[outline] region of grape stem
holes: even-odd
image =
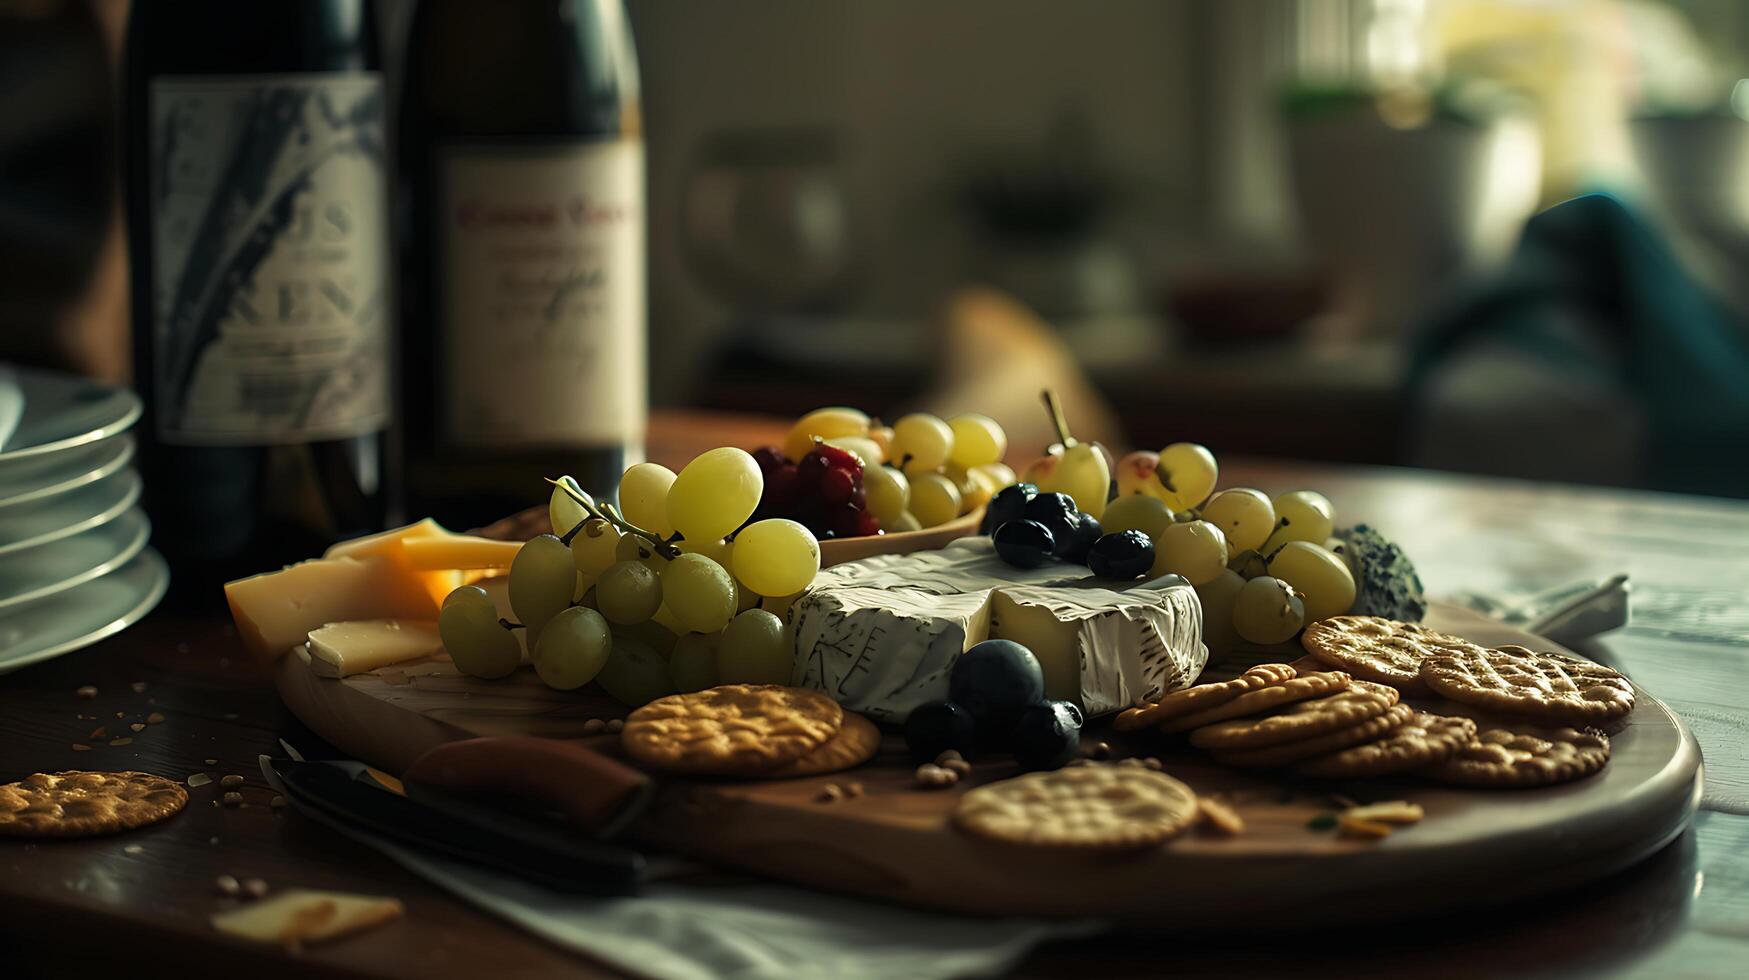
[[[525,624],[515,623],[505,618],[500,618],[498,622],[500,626],[507,630],[522,629],[526,628]]]
[[[582,494],[563,480],[547,478],[546,482],[560,489],[592,517],[604,520],[618,528],[623,532],[640,536],[649,542],[654,552],[671,561],[682,553],[671,543],[666,541],[654,533],[632,524],[624,518],[613,504],[597,504],[586,494]]]
[[[1065,449],[1075,446],[1078,442],[1071,436],[1061,404],[1053,390],[1045,388],[1041,393],[1046,409],[1061,443]]]

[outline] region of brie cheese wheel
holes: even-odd
[[[998,559],[988,538],[975,536],[934,551],[872,557],[823,569],[790,611],[796,641],[794,682],[830,695],[846,707],[882,721],[900,722],[919,705],[947,699],[949,671],[962,652],[987,638],[1009,639],[1027,646],[1041,662],[1049,698],[1076,701],[1089,716],[1107,714],[1193,683],[1208,659],[1201,637],[1201,604],[1193,589],[1177,577],[1126,584],[1097,579],[1078,566],[1060,562],[1033,570],[1015,568]]]

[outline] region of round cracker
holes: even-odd
[[[1200,684],[1166,694],[1157,702],[1134,707],[1117,714],[1112,726],[1119,731],[1136,731],[1153,727],[1169,719],[1210,709],[1229,702],[1243,694],[1292,679],[1296,674],[1295,669],[1283,664],[1262,664],[1251,667],[1239,676],[1223,682]]]
[[[1484,788],[1522,788],[1551,785],[1579,779],[1601,770],[1610,758],[1610,738],[1596,728],[1571,728],[1547,729],[1519,726],[1510,729],[1497,727],[1485,729],[1449,759],[1419,772],[1437,782]]]
[[[37,773],[17,782],[0,785],[0,836],[51,838],[69,838],[101,835],[134,829],[156,823],[182,810],[188,801],[187,791],[177,782],[151,774],[131,771],[115,772],[64,771],[52,774]]]
[[[1559,654],[1538,652],[1519,646],[1508,645],[1497,648],[1450,649],[1431,654],[1422,662],[1421,675],[1428,688],[1445,697],[1492,711],[1520,715],[1548,724],[1581,726],[1602,723],[1626,715],[1634,708],[1635,696],[1632,684],[1617,671],[1594,662]]]
[[[1158,845],[1184,831],[1198,818],[1196,795],[1187,785],[1163,773],[1138,766],[1091,763],[1052,771],[1036,772],[974,788],[959,800],[953,820],[963,830],[991,840],[1038,847],[1089,850],[1133,849]]]
[[[1302,646],[1315,658],[1329,668],[1344,670],[1356,677],[1388,685],[1412,694],[1425,693],[1426,689],[1420,677],[1421,663],[1432,653],[1456,649],[1483,649],[1469,641],[1416,624],[1370,616],[1337,616],[1309,624],[1301,635]]]
[[[839,731],[845,714],[837,703],[818,692],[785,686],[735,684],[661,698],[633,711],[626,719],[621,741],[631,759],[665,771],[706,775],[756,775],[791,763],[819,747]]]
[[[841,728],[827,741],[794,761],[759,774],[762,778],[779,779],[822,775],[848,769],[865,763],[875,755],[881,743],[881,732],[874,723],[862,715],[845,711]]]
[[[1391,690],[1389,698],[1377,690],[1380,686],[1360,681],[1367,687],[1352,686],[1330,695],[1289,704],[1265,716],[1227,720],[1196,729],[1189,736],[1191,744],[1200,748],[1222,751],[1247,750],[1301,741],[1331,732],[1352,727],[1384,713],[1396,703],[1396,693]]]
[[[1353,725],[1301,740],[1265,746],[1260,748],[1216,752],[1212,756],[1221,763],[1242,768],[1279,768],[1377,739],[1391,733],[1412,718],[1415,712],[1409,705],[1398,704],[1390,707],[1380,714]]]
[[[1324,696],[1345,689],[1352,678],[1339,670],[1302,675],[1242,694],[1225,703],[1167,720],[1158,727],[1163,732],[1187,731],[1230,719],[1246,717],[1286,704]]]
[[[1308,760],[1297,768],[1305,776],[1334,779],[1377,777],[1416,769],[1442,762],[1450,758],[1476,737],[1476,725],[1470,719],[1418,712],[1400,727],[1387,733],[1381,738]]]

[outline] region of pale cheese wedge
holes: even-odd
[[[405,909],[399,899],[337,892],[294,889],[210,917],[213,927],[220,932],[246,940],[292,946],[330,941],[401,917]]]
[[[468,581],[469,576],[457,566],[417,568],[411,564],[405,548],[407,542],[456,538],[473,540],[472,536],[454,534],[428,518],[414,524],[334,544],[324,553],[323,558],[355,558],[380,557],[388,560],[406,577],[419,583],[439,605],[450,592]]]
[[[507,570],[522,547],[523,542],[498,540],[469,535],[447,534],[442,536],[410,537],[402,540],[401,547],[410,567],[417,570],[443,571],[448,570]]]
[[[442,650],[442,641],[436,622],[392,619],[330,623],[310,632],[308,639],[312,671],[320,676],[345,677],[401,662],[432,656]]]
[[[388,618],[419,621],[436,621],[442,598],[435,598],[422,581],[406,574],[405,568],[382,556],[361,558],[345,557],[312,560],[271,572],[226,583],[225,592],[241,641],[250,654],[267,663],[306,641],[310,633],[329,623]]]

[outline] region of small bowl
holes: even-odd
[[[821,563],[824,567],[884,554],[898,554],[938,549],[958,539],[976,534],[984,516],[984,508],[981,507],[963,516],[937,526],[910,532],[827,540],[821,542]]]

